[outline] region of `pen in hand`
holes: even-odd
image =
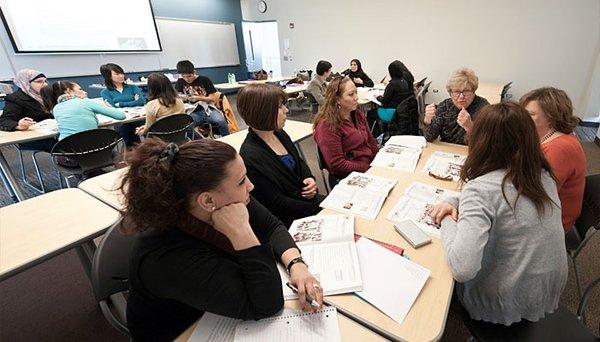
[[[321,308],[321,305],[311,296],[310,296],[307,291],[305,294],[305,298],[308,303],[310,303],[310,305],[317,308]],[[287,282],[286,285],[296,294],[298,293],[298,289],[293,285],[289,282]]]

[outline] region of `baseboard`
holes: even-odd
[[[591,127],[598,128],[600,124],[599,122],[596,122],[582,121],[580,119],[579,126],[586,127]]]

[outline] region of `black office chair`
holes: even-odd
[[[311,106],[311,114],[314,115],[318,112],[319,106],[319,105],[316,100],[312,93],[308,92],[305,92],[306,97],[308,100]]]
[[[172,142],[178,145],[181,145],[190,140],[187,136],[191,126],[193,125],[193,119],[188,114],[173,114],[159,119],[148,128],[146,133],[145,138],[156,137],[166,142]]]
[[[137,235],[124,235],[120,232],[122,222],[111,227],[105,235],[97,248],[92,261],[91,274],[91,282],[95,298],[98,302],[103,314],[110,324],[123,334],[129,336],[129,331],[127,327],[126,310],[126,300],[125,296],[129,288],[129,260],[135,239]]]
[[[540,342],[555,341],[598,341],[598,337],[585,326],[585,322],[583,318],[589,298],[595,289],[600,283],[600,277],[588,286],[580,303],[576,315],[572,313],[567,309],[561,306],[552,314],[548,314],[542,319],[537,322],[523,321],[507,326],[500,324],[495,324],[471,319],[467,311],[461,306],[461,316],[466,326],[476,341],[485,342],[516,341]]]
[[[333,187],[339,183],[340,179],[332,175],[327,168],[322,154],[317,144],[318,161],[318,165],[321,172],[322,178],[328,194],[332,189],[333,189]],[[327,171],[327,176],[328,174],[327,180],[325,176],[325,171]]]
[[[70,187],[69,179],[76,176],[80,180],[98,173],[102,173],[103,169],[111,167],[114,168],[113,152],[115,148],[119,143],[123,142],[123,138],[116,131],[109,129],[95,129],[77,133],[67,137],[55,144],[51,153],[53,161],[61,176],[61,187],[63,176],[67,186]],[[74,163],[73,167],[65,166],[65,158]]]
[[[577,257],[581,251],[594,234],[600,229],[600,174],[586,176],[585,187],[581,212],[573,228],[566,236],[566,248],[569,256],[573,263],[575,275],[576,284],[579,297],[581,299],[582,293],[576,261]]]
[[[425,84],[426,79],[427,81],[427,76],[419,81],[414,83],[414,89],[415,93],[418,93]]]
[[[504,102],[510,99],[511,96],[508,93],[508,92],[511,87],[513,82],[510,82],[505,85],[504,86],[501,92],[501,102]]]
[[[421,88],[417,93],[416,97],[418,108],[418,121],[419,133],[421,136],[424,128],[424,122],[425,106],[426,108],[425,101],[425,96],[432,82],[430,81]]]

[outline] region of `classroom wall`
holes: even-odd
[[[578,115],[582,117],[600,114],[600,104],[593,101],[590,108],[587,93],[592,85],[589,75],[593,73],[596,55],[600,45],[600,0],[580,0],[569,2],[558,0],[495,0],[485,1],[463,0],[446,1],[434,0],[380,0],[367,2],[360,0],[332,0],[328,1],[310,0],[267,0],[268,10],[264,15],[257,11],[257,0],[241,0],[243,20],[277,20],[279,25],[280,47],[282,57],[284,42],[288,39],[292,61],[282,61],[283,74],[306,68],[315,69],[318,59],[326,59],[332,62],[336,71],[346,69],[351,58],[360,58],[365,70],[377,82],[387,73],[387,66],[393,59],[400,59],[410,68],[417,79],[427,76],[433,81],[432,86],[439,93],[430,93],[428,99],[439,101],[446,97],[445,84],[453,70],[464,65],[475,70],[481,81],[503,83],[514,81],[512,91],[513,99],[518,99],[525,92],[533,88],[548,85],[560,87],[566,90],[572,98]],[[294,23],[294,28],[290,30],[289,23]]]
[[[196,0],[192,1],[184,0],[151,0],[155,17],[162,17],[186,19],[212,21],[217,21],[230,22],[235,24],[240,63],[242,65],[237,66],[206,68],[197,69],[199,73],[209,77],[215,83],[227,82],[227,73],[232,73],[236,74],[236,80],[247,79],[247,69],[244,62],[245,56],[241,24],[242,20],[242,14],[239,0]],[[69,79],[74,81],[80,84],[84,90],[88,91],[88,97],[99,97],[100,91],[96,89],[90,89],[89,85],[96,83],[102,83],[103,79],[99,75],[99,70],[98,75],[92,76],[69,77]],[[126,77],[137,80],[139,76],[146,76],[151,70],[148,72],[128,73]],[[161,70],[161,72],[175,72],[173,64],[172,70]],[[126,70],[133,69],[123,64],[122,67]],[[189,44],[201,44],[201,42],[192,42]],[[0,30],[5,30],[4,26],[0,25]],[[3,101],[0,105],[3,108]],[[187,56],[182,56],[183,60]]]

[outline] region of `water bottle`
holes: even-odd
[[[231,73],[231,83],[233,84],[237,83],[235,74],[233,73]]]
[[[228,84],[232,84],[231,73],[228,73],[227,80],[228,80]]]

